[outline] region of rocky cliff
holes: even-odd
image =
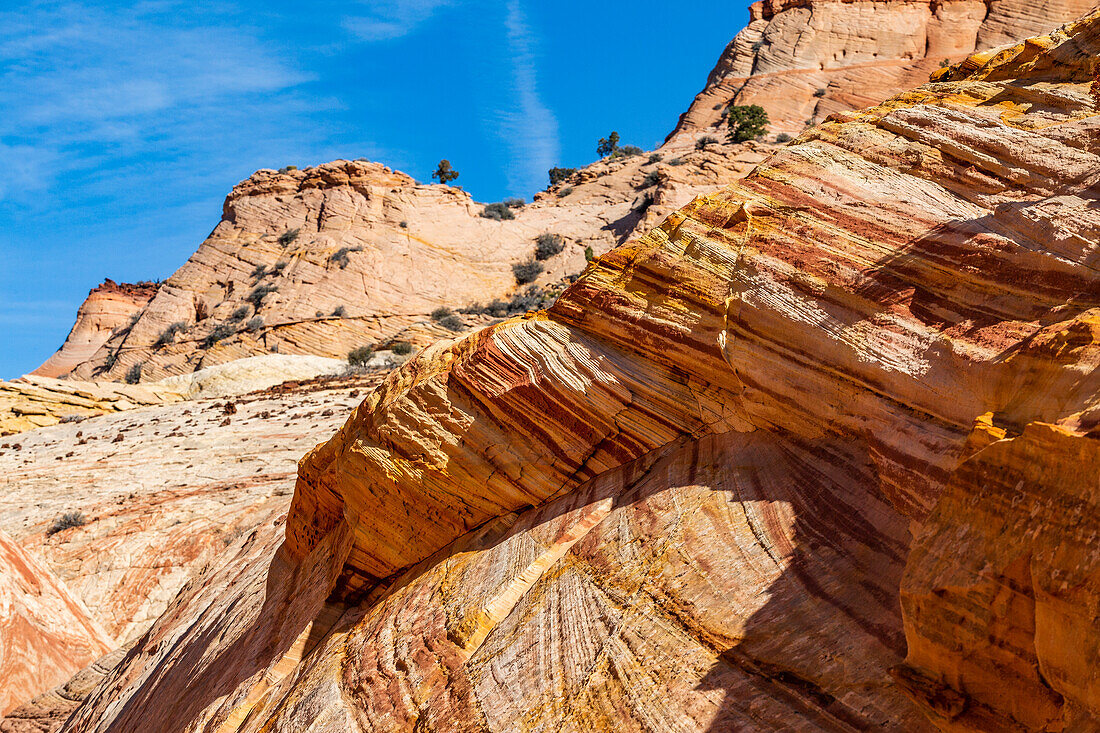
[[[601,256],[549,311],[492,326],[466,339],[427,348],[369,395],[334,437],[302,460],[290,513],[252,530],[225,564],[185,590],[66,723],[70,731],[138,731],[154,716],[165,731],[501,730],[1094,730],[1099,716],[1096,613],[1100,589],[1097,470],[1100,289],[1095,260],[1100,223],[1100,114],[1088,91],[1100,41],[1100,12],[1050,35],[967,59],[928,84],[864,111],[838,114],[771,157],[740,183],[696,200],[649,233]]]
[[[133,321],[92,343],[76,333],[38,372],[58,373],[62,364],[77,379],[148,381],[270,352],[344,358],[351,348],[388,341],[421,324],[439,307],[460,308],[511,297],[528,286],[519,282],[513,267],[536,259],[536,237],[549,233],[562,237],[563,251],[544,257],[536,285],[553,283],[584,268],[586,247],[598,254],[648,228],[699,193],[717,190],[723,182],[744,174],[763,158],[761,145],[715,145],[700,151],[689,139],[666,146],[653,162],[646,155],[600,160],[514,212],[514,219],[498,220],[481,216],[484,208],[458,187],[419,184],[405,174],[365,161],[338,161],[302,170],[260,171],[235,187],[225,201],[223,219],[187,263],[163,283]],[[81,313],[97,306],[90,299]]]
[[[720,125],[722,112],[730,104],[763,106],[770,116],[770,131],[795,134],[837,112],[861,108],[877,103],[901,90],[921,83],[945,61],[958,61],[969,54],[1046,32],[1096,7],[1096,0],[762,0],[750,6],[750,24],[727,46],[703,89],[680,120],[672,136],[695,133]]]
[[[131,322],[155,295],[157,287],[154,283],[119,284],[107,278],[104,283],[91,290],[87,298],[78,310],[76,321],[62,348],[35,370],[32,374],[45,377],[61,377],[78,365],[93,357],[115,332],[128,328]]]

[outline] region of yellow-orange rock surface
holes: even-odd
[[[1100,592],[1100,488],[1097,484],[1100,286],[1095,260],[1100,218],[1100,116],[1088,91],[1100,45],[1100,10],[1059,32],[968,59],[923,87],[861,112],[839,114],[772,156],[743,181],[693,202],[649,233],[600,257],[548,312],[495,325],[461,341],[427,348],[367,397],[336,436],[303,458],[289,516],[264,523],[218,569],[189,585],[65,724],[73,731],[139,731],[153,718],[163,731],[370,731],[1095,730],[1100,719],[1096,618]]]
[[[944,60],[955,61],[974,53],[1049,31],[1095,7],[1095,0],[946,0],[933,2],[908,0],[762,0],[751,5],[749,25],[727,46],[706,84],[673,132],[691,134],[720,124],[720,115],[728,104],[761,105],[771,118],[770,132],[796,133],[834,113],[873,105],[901,90],[921,84]]]

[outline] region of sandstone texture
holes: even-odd
[[[831,114],[876,104],[901,90],[920,84],[946,60],[956,62],[972,53],[1044,33],[1096,7],[1096,0],[762,0],[751,5],[749,25],[727,46],[705,86],[679,122],[672,136],[697,134],[719,126],[724,131],[720,116],[729,104],[762,106],[768,111],[771,133],[796,134],[825,120]]]
[[[62,348],[32,373],[44,377],[62,377],[79,364],[91,358],[108,340],[116,332],[129,327],[131,320],[138,315],[156,293],[157,287],[154,283],[120,284],[108,279],[104,283],[91,290],[88,297],[78,311],[75,323]]]
[[[289,514],[259,521],[200,582],[189,584],[68,720],[65,731],[140,731],[154,718],[163,731],[369,731],[1096,730],[1100,720],[1099,598],[1100,281],[1096,266],[1100,216],[1100,115],[1088,91],[1100,45],[1100,11],[1049,35],[974,56],[937,74],[935,81],[860,112],[839,112],[766,160],[746,179],[692,202],[645,235],[605,253],[549,308],[422,351],[367,396],[336,435],[302,459]]]
[[[0,715],[5,715],[20,702],[37,692],[66,680],[76,671],[111,648],[110,639],[91,617],[87,610],[52,573],[4,532],[0,531]]]
[[[77,380],[119,380],[139,369],[143,383],[265,353],[298,354],[344,359],[351,348],[393,340],[424,321],[439,307],[457,309],[522,293],[528,285],[518,283],[512,267],[535,259],[536,237],[547,232],[564,238],[564,250],[546,259],[535,285],[546,286],[584,269],[586,247],[599,254],[649,228],[699,193],[713,192],[762,161],[766,147],[757,144],[715,145],[699,151],[686,139],[663,147],[658,162],[641,155],[606,159],[589,166],[515,212],[515,219],[499,221],[481,216],[484,208],[458,187],[420,184],[404,174],[367,161],[338,161],[302,170],[261,170],[235,187],[226,200],[222,220],[193,256],[159,287],[134,321],[95,343],[96,348],[66,344],[43,368],[80,353],[80,363],[65,366]]]

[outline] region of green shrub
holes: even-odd
[[[408,222],[404,220],[400,222],[399,226],[404,229],[408,227]]]
[[[252,305],[255,310],[259,310],[264,299],[269,293],[277,292],[278,288],[272,284],[260,284],[252,289],[246,299]]]
[[[766,132],[766,126],[769,121],[766,111],[760,105],[749,105],[743,106],[731,105],[727,110],[727,119],[729,127],[729,140],[734,143],[739,143],[755,139]]]
[[[537,286],[531,285],[521,294],[517,293],[511,300],[508,305],[508,311],[513,314],[523,313],[540,309],[545,303],[545,297],[543,291]]]
[[[337,307],[333,310],[331,315],[335,317],[342,318],[346,317],[346,308],[342,305]]]
[[[112,369],[117,361],[118,357],[118,350],[113,351],[109,351],[105,358],[104,365],[104,371]]]
[[[277,170],[281,174],[285,174],[291,171],[298,170],[298,167],[294,165],[287,165]]]
[[[939,68],[945,68],[950,66],[951,64],[950,60],[947,58],[943,58],[939,64]]]
[[[234,310],[234,311],[227,319],[228,322],[233,323],[241,321],[248,317],[253,310],[247,305],[243,305]]]
[[[458,178],[460,174],[452,166],[449,160],[444,159],[439,162],[434,173],[432,174],[432,178],[437,179],[442,184],[446,184]]]
[[[453,311],[447,307],[439,307],[431,312],[430,316],[433,321],[439,321],[444,318],[453,314]]]
[[[567,187],[562,189],[559,194],[559,198],[563,198],[569,195],[574,191],[573,187]]]
[[[510,220],[515,218],[511,209],[505,202],[487,204],[479,215],[482,217],[497,220]]]
[[[490,315],[498,318],[506,316],[508,312],[509,304],[498,299],[493,299],[485,308],[485,312]]]
[[[610,157],[614,159],[626,157],[630,157],[642,155],[644,152],[640,147],[633,145],[627,145],[615,150]]]
[[[607,157],[614,153],[618,148],[618,144],[620,137],[617,131],[613,131],[607,138],[601,138],[598,143],[597,150],[597,155],[601,158]]]
[[[564,248],[564,239],[561,235],[552,233],[544,233],[539,235],[536,241],[536,260],[544,260],[561,252]]]
[[[537,278],[544,268],[541,262],[535,261],[528,261],[514,264],[512,269],[517,283],[522,284],[530,283]]]
[[[454,314],[452,314],[438,320],[438,323],[445,328],[451,331],[462,331],[466,326],[465,322],[458,316]]]
[[[168,344],[173,342],[176,334],[185,329],[187,324],[181,321],[170,324],[160,335],[154,344],[154,348],[160,348]]]
[[[776,143],[784,143],[788,142],[792,140],[792,136],[786,133],[779,133],[776,138]]]
[[[556,185],[566,180],[576,173],[576,168],[555,167],[548,170],[550,185],[552,186]]]
[[[717,137],[710,135],[706,135],[695,142],[695,150],[703,150],[709,146],[720,142]]]
[[[663,160],[663,156],[658,153],[652,153],[648,159],[648,163],[651,164],[659,162]]]
[[[329,259],[330,262],[338,265],[340,269],[344,269],[351,263],[347,253],[363,251],[361,246],[357,246],[355,247],[343,247],[336,251]]]
[[[247,322],[246,327],[250,332],[259,332],[264,326],[264,321],[262,317],[257,315],[252,318]]]
[[[594,258],[594,252],[592,246],[587,246],[585,249],[585,257],[586,261],[591,262]]]
[[[140,382],[142,374],[142,363],[138,363],[131,366],[124,378],[125,382],[129,384],[137,384]]]
[[[669,164],[673,166],[680,166],[686,163],[681,157],[677,157],[670,160]]]
[[[278,243],[283,246],[287,246],[293,242],[298,238],[300,231],[299,227],[298,228],[290,229],[282,233],[278,238]]]
[[[649,188],[657,185],[660,181],[660,175],[659,171],[655,169],[647,173],[641,185],[641,188]]]
[[[819,88],[814,91],[813,96],[817,98],[820,98],[825,96],[827,92],[826,88]]]
[[[236,331],[231,325],[223,323],[218,325],[208,333],[203,343],[203,348],[209,348],[218,342],[233,335]]]
[[[62,531],[68,528],[79,527],[87,524],[87,520],[84,514],[78,511],[71,511],[63,514],[55,519],[46,531],[46,536],[49,537]]]
[[[361,367],[366,366],[373,356],[374,351],[374,347],[370,345],[365,345],[349,351],[347,358],[349,364],[354,367]]]
[[[402,341],[392,343],[391,350],[398,355],[406,355],[411,354],[413,350],[413,346],[411,343]]]
[[[516,197],[504,199],[503,204],[513,209],[518,209],[523,208],[526,204],[525,199]]]

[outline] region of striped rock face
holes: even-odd
[[[678,211],[651,232],[600,257],[550,310],[425,350],[368,397],[336,435],[303,458],[282,545],[278,522],[256,532],[234,560],[180,597],[68,722],[69,730],[137,731],[153,716],[169,731],[416,731],[1085,730],[1100,712],[1096,617],[1100,597],[1099,372],[1100,113],[1088,91],[1100,42],[1099,11],[1061,31],[972,59],[877,107],[836,116],[768,159],[747,179]]]
[[[751,22],[728,44],[706,84],[681,119],[674,134],[691,133],[720,125],[720,114],[727,105],[760,105],[769,112],[771,132],[797,133],[835,113],[876,104],[900,90],[919,85],[944,62],[960,61],[968,55],[1034,36],[1071,21],[1095,7],[1094,0],[944,0],[936,2],[904,0],[762,0],[750,6]]]

